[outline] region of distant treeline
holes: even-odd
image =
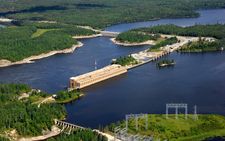
[[[76,26],[64,24],[60,24],[38,23],[26,23],[25,25],[16,27],[12,27],[4,28],[0,29],[0,61],[1,59],[5,59],[15,62],[13,61],[18,61],[31,56],[34,55],[38,55],[43,53],[47,53],[51,51],[58,50],[60,50],[72,47],[72,45],[77,44],[77,41],[74,39],[72,39],[72,36],[81,35],[88,35],[95,34],[95,32],[91,30],[87,29],[80,28]],[[32,34],[36,34],[39,35],[34,38],[33,38]],[[46,31],[42,33],[37,33],[44,29]]]
[[[198,25],[187,27],[181,27],[174,25],[162,25],[146,28],[140,28],[135,30],[136,32],[140,32],[141,31],[147,33],[152,33],[157,34],[155,33],[167,34],[171,34],[185,36],[205,37],[214,37],[218,39],[222,39],[225,38],[225,25],[220,24],[217,24],[213,25]]]
[[[80,25],[90,25],[88,26],[103,28],[110,25],[119,23],[141,21],[151,20],[155,19],[164,18],[194,17],[200,15],[194,11],[199,9],[218,8],[224,8],[225,4],[225,0],[129,0],[93,0],[89,1],[75,0],[54,0],[56,1],[48,0],[37,0],[12,1],[14,2],[1,0],[0,11],[0,16],[5,16],[16,19],[23,20],[47,20],[56,21],[64,23],[70,23]]]

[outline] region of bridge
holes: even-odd
[[[66,133],[70,134],[72,131],[77,130],[86,130],[86,128],[73,124],[66,122],[58,120],[55,120],[55,125],[59,127],[62,127],[61,132],[69,131]]]
[[[102,36],[113,37],[117,37],[119,34],[119,32],[115,32],[107,31],[100,31],[100,34],[102,34]]]
[[[55,125],[62,128],[61,131],[62,132],[64,132],[68,134],[71,134],[72,131],[77,130],[87,130],[87,128],[73,124],[63,121],[57,120],[55,120]],[[106,133],[104,133],[98,130],[94,129],[91,131],[95,132],[100,135],[105,136],[108,140],[109,141],[122,141],[118,139],[113,136]]]

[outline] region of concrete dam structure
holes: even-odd
[[[114,65],[107,66],[101,69],[84,74],[76,77],[71,77],[70,80],[69,88],[70,90],[77,89],[81,89],[83,88],[97,83],[111,78],[125,73],[127,72],[127,68],[120,65],[118,65],[114,64]]]

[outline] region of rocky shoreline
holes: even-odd
[[[51,51],[47,53],[45,53],[38,55],[35,56],[31,56],[20,61],[12,62],[8,60],[3,59],[1,60],[0,61],[0,68],[2,67],[6,67],[14,65],[25,64],[32,63],[36,62],[33,60],[38,60],[44,58],[46,58],[52,56],[56,54],[63,54],[72,53],[76,50],[75,49],[83,46],[83,43],[79,42],[78,43],[77,45],[73,45],[71,48],[63,49],[64,50]]]
[[[34,137],[22,138],[21,138],[17,141],[39,141],[48,139],[52,137],[54,137],[60,134],[61,132],[61,131],[58,127],[54,126],[53,125],[51,130],[52,131],[50,131],[44,135]]]
[[[76,39],[85,39],[99,37],[103,35],[101,34],[94,34],[94,35],[80,36],[74,36],[71,38]]]
[[[110,40],[115,44],[123,46],[128,46],[126,47],[132,46],[136,46],[149,45],[155,45],[156,44],[155,41],[151,40],[145,41],[146,42],[136,43],[125,43],[117,41],[116,42],[116,38],[111,38]]]

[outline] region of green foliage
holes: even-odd
[[[91,35],[96,34],[96,32],[89,29],[82,28],[75,25],[70,24],[58,23],[46,23],[30,22],[28,21],[24,23],[21,25],[26,26],[34,26],[39,29],[46,30],[52,30],[52,29],[56,30],[60,30],[72,36],[87,35]]]
[[[18,95],[22,93],[25,93],[31,91],[31,88],[28,86],[24,84],[0,84],[0,94],[14,94]]]
[[[212,42],[205,41],[200,39],[198,42],[191,42],[189,43],[185,46],[184,46],[177,51],[182,52],[206,52],[213,51],[217,51],[221,50],[222,45],[218,41]]]
[[[65,134],[61,134],[61,135],[54,138],[51,138],[46,141],[107,141],[107,138],[94,132],[90,130],[77,130],[79,131],[75,131],[69,135]]]
[[[34,55],[38,55],[42,53],[47,53],[54,50],[60,50],[64,49],[69,48],[74,44],[78,44],[75,40],[71,38],[71,36],[67,34],[62,31],[49,31],[38,37],[34,38],[31,37],[34,32],[36,31],[36,27],[15,27],[11,28],[8,28],[0,29],[1,34],[0,35],[0,59],[6,59],[12,61],[18,61],[31,56]]]
[[[129,56],[121,57],[116,59],[116,60],[111,63],[114,64],[118,64],[122,66],[131,65],[137,64],[138,63],[136,59],[134,59],[130,54]]]
[[[87,35],[91,35],[97,33],[91,30],[82,28],[73,25],[54,23],[42,23],[30,22],[26,22],[21,25],[22,26],[16,27],[11,27],[0,29],[0,60],[3,59],[9,60],[14,62],[22,60],[33,55],[38,55],[43,53],[47,53],[51,51],[60,50],[64,49],[69,48],[74,44],[77,44],[77,41],[74,39],[72,39],[72,36]]]
[[[167,45],[171,45],[175,43],[179,42],[177,38],[178,37],[172,37],[168,38],[164,40],[149,48],[149,51],[155,51],[153,50],[158,49]]]
[[[156,19],[162,18],[166,18],[191,17],[195,17],[199,15],[193,10],[208,8],[223,8],[225,4],[225,0],[160,0],[110,0],[93,0],[89,1],[75,0],[38,0],[40,1],[33,0],[29,0],[15,1],[13,2],[4,0],[0,0],[0,12],[8,17],[24,20],[50,20],[57,21],[65,23],[70,23],[80,25],[87,25],[95,27],[105,27],[114,24],[119,23],[140,21]]]
[[[139,119],[139,126],[138,131],[136,131],[135,124],[135,119],[131,119],[129,122],[129,128],[128,132],[132,134],[139,134],[143,135],[152,136],[154,137],[154,139],[160,138],[162,140],[166,140],[164,139],[171,140],[189,140],[200,141],[210,137],[219,136],[224,136],[225,134],[225,118],[224,116],[216,115],[198,115],[198,120],[193,120],[193,115],[188,115],[188,119],[186,120],[183,115],[179,115],[179,117],[176,121],[175,116],[176,115],[169,115],[169,119],[166,119],[165,115],[156,115],[152,114],[148,116],[148,123],[149,127],[147,131],[145,129],[145,119]],[[106,128],[113,132],[115,126],[119,126],[122,128],[126,127],[125,126],[125,121],[121,121],[123,122],[119,122],[116,124],[112,124]]]
[[[2,137],[0,137],[0,141],[9,141],[9,139]]]
[[[158,62],[156,64],[157,67],[172,66],[176,63],[175,62],[174,60],[165,59],[161,60]]]
[[[65,110],[63,106],[56,104],[42,104],[40,108],[39,109],[37,105],[33,104],[29,101],[19,101],[17,96],[16,98],[15,95],[17,95],[26,91],[26,92],[30,89],[29,87],[24,85],[10,84],[9,85],[5,84],[0,84],[1,91],[0,96],[0,132],[11,129],[16,129],[19,134],[19,135],[26,136],[34,136],[42,134],[43,129],[44,130],[49,130],[54,123],[53,119],[60,119],[64,117],[65,115]],[[2,97],[5,97],[6,95],[8,99],[2,99]]]
[[[198,42],[194,43],[191,42],[186,45],[179,50],[181,52],[199,52],[216,51],[221,50],[222,47],[224,47],[225,41],[225,25],[217,24],[213,25],[197,25],[189,27],[181,27],[174,25],[161,25],[152,27],[135,29],[131,31],[136,32],[143,32],[147,34],[166,34],[184,36],[188,36],[199,37],[200,40]],[[174,37],[173,37],[159,43],[153,46],[148,50],[151,51],[159,51],[160,47],[161,47],[175,43],[178,40]],[[213,37],[217,39],[219,39],[214,42],[210,42],[203,39],[200,37]]]
[[[135,29],[138,31],[144,31],[148,33],[157,34],[155,33],[167,34],[171,34],[183,36],[187,36],[202,37],[214,37],[218,39],[220,39],[225,38],[225,25],[217,24],[213,25],[197,25],[189,27],[181,27],[174,25],[162,25],[146,28]]]
[[[76,90],[72,90],[74,91],[61,91],[57,93],[56,101],[59,103],[67,103],[74,100],[79,99],[81,95],[81,93]]]
[[[161,35],[156,34],[152,35],[153,34],[147,34],[143,32],[139,32],[133,31],[132,30],[130,31],[124,32],[120,34],[116,37],[116,40],[121,42],[136,43],[144,42],[150,40],[156,40],[161,37],[159,36]]]

